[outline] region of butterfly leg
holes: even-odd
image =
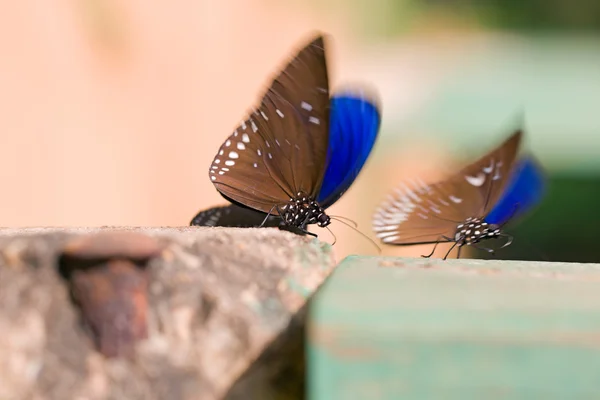
[[[430,258],[434,253],[436,249],[438,244],[439,244],[439,238],[438,240],[433,247],[432,251],[427,255],[421,255],[422,258]]]
[[[301,231],[305,234],[312,236],[316,238],[318,238],[318,235],[309,231],[305,229],[301,229]]]
[[[303,223],[299,225],[301,226],[288,225],[282,218],[279,225],[279,229],[282,230],[288,231],[299,235],[309,235],[314,237],[318,237],[318,235],[308,231],[306,228],[306,223],[308,219],[308,216]],[[278,206],[277,209],[281,216],[281,211]]]
[[[426,255],[421,255],[422,258],[430,258],[434,253],[436,249],[438,244],[439,244],[441,239],[450,240],[450,239],[443,235],[441,235],[437,240],[430,254]]]
[[[458,242],[454,242],[454,243],[444,257],[443,260],[446,260],[449,255],[453,249],[457,246]],[[460,246],[459,249],[460,251]]]
[[[296,229],[302,233],[306,235],[308,235],[318,238],[318,235],[307,230],[305,222],[298,227],[294,229]]]
[[[279,215],[282,215],[279,209],[279,207],[278,205],[274,205],[270,210],[268,214],[266,216],[262,223],[257,227],[262,228],[268,219],[271,215],[274,209],[277,209]]]
[[[314,233],[308,231],[306,227],[309,218],[308,214],[302,224],[297,228],[305,234],[318,238],[318,235]]]

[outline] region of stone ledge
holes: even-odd
[[[167,228],[104,227],[100,228],[52,228],[0,229],[0,399],[140,399],[287,398],[296,398],[303,393],[303,332],[306,300],[334,268],[335,260],[329,246],[316,240],[273,229],[240,229],[191,227]],[[70,298],[68,282],[58,273],[59,257],[65,245],[80,235],[117,232],[124,231],[156,237],[164,248],[158,257],[149,260],[143,280],[147,278],[147,312],[138,313],[146,323],[147,335],[135,343],[133,356],[128,357],[107,357],[98,352],[88,326],[82,323],[82,312]],[[136,287],[133,294],[134,309],[144,307],[142,290]],[[113,275],[106,281],[100,272],[101,284],[119,286],[123,275]],[[91,287],[103,294],[105,288]],[[111,313],[122,311],[113,307]]]

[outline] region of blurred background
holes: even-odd
[[[600,183],[600,2],[593,0],[335,0],[289,1],[261,0],[145,2],[138,0],[88,0],[44,2],[22,1],[1,3],[0,46],[4,58],[0,66],[0,170],[2,185],[0,225],[14,227],[123,225],[184,226],[202,208],[224,203],[206,174],[217,149],[256,101],[265,83],[315,29],[333,35],[329,54],[332,88],[347,82],[363,81],[378,87],[383,105],[383,130],[369,162],[349,192],[329,212],[355,219],[361,231],[372,237],[370,218],[376,205],[404,178],[417,175],[428,182],[448,173],[492,148],[509,134],[516,116],[524,110],[528,147],[548,170],[550,181],[546,200],[525,219],[507,229],[516,237],[513,245],[499,253],[498,258],[543,259],[554,261],[600,261],[594,247],[600,215],[596,208]],[[377,254],[370,242],[343,225],[334,223],[332,227],[338,239],[334,248],[339,259],[348,254]],[[429,253],[429,246],[402,248],[382,247],[386,255],[417,255]],[[319,231],[322,240],[334,241],[325,230]]]

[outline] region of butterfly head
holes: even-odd
[[[459,247],[465,245],[472,245],[488,239],[498,238],[501,234],[500,228],[496,225],[486,223],[482,218],[467,218],[465,221],[457,226],[454,239],[458,244]]]
[[[286,205],[282,207],[282,218],[286,225],[304,228],[310,224],[316,224],[320,227],[327,227],[330,223],[330,217],[325,212],[324,208],[319,205],[318,202],[305,194],[300,192],[295,197],[290,199]]]

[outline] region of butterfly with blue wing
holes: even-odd
[[[374,145],[379,131],[380,121],[380,111],[379,102],[375,95],[373,90],[363,86],[354,85],[346,87],[338,91],[330,100],[330,126],[327,168],[317,200],[326,209],[335,203],[352,184],[362,169]],[[265,219],[265,214],[246,207],[231,204],[226,206],[220,206],[201,211],[191,220],[191,225],[198,226],[245,227],[276,227],[280,225],[282,219],[272,214]]]
[[[373,230],[383,243],[397,245],[436,244],[445,242],[454,244],[444,258],[445,260],[454,247],[458,247],[458,256],[463,245],[476,247],[482,241],[504,237],[510,238],[503,247],[511,243],[512,238],[501,230],[509,220],[523,214],[541,201],[545,188],[545,177],[542,169],[532,156],[517,157],[523,134],[521,130],[517,130],[503,143],[485,156],[474,162],[447,179],[431,185],[418,181],[409,184],[405,183],[398,187],[377,210],[373,218]],[[491,253],[495,250],[483,248]]]
[[[323,104],[323,95],[328,96],[328,81],[323,37],[319,36],[299,52],[276,79],[263,98],[260,107],[236,129],[220,149],[211,166],[209,175],[220,193],[233,204],[201,211],[192,220],[191,225],[248,227],[259,226],[278,226],[298,232],[312,234],[306,230],[307,225],[314,224],[324,227],[329,226],[330,218],[324,211],[336,202],[352,184],[361,170],[373,147],[379,130],[380,120],[379,104],[372,92],[363,87],[345,89]]]

